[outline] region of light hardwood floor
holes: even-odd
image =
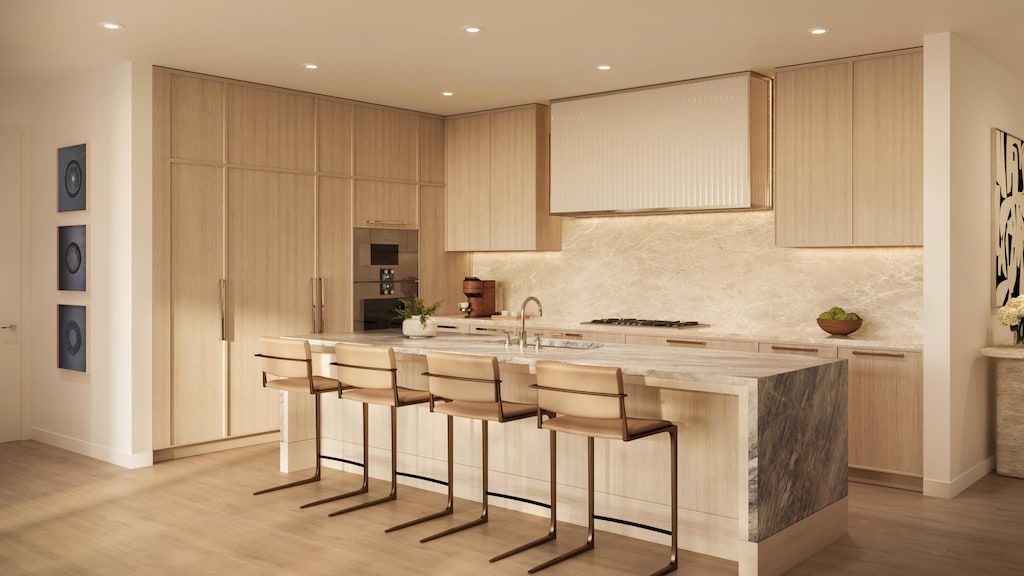
[[[560,526],[558,541],[491,565],[486,558],[545,532],[545,519],[492,507],[490,524],[422,545],[417,539],[477,514],[477,504],[457,501],[455,516],[385,535],[384,527],[442,508],[443,495],[402,487],[397,501],[336,518],[325,517],[334,505],[298,510],[302,503],[356,486],[358,477],[327,469],[325,482],[255,497],[250,492],[280,482],[275,443],[165,462],[147,469],[129,470],[31,441],[0,443],[0,575],[57,574],[217,574],[489,575],[522,574],[530,567],[580,543],[585,533],[579,526]],[[1016,575],[1024,573],[1024,480],[989,475],[952,501],[929,498],[911,492],[859,484],[850,485],[850,534],[790,572],[793,576],[863,574],[874,575]],[[595,576],[648,573],[664,564],[667,550],[662,546],[599,532],[596,550],[543,572],[550,576],[585,574]],[[680,575],[731,576],[737,573],[736,563],[683,552]],[[378,493],[387,486],[376,483]]]

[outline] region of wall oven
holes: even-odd
[[[418,295],[418,232],[414,230],[373,229],[355,228],[353,238],[353,278],[354,282],[353,299],[354,303],[353,330],[361,331],[401,327],[402,319],[393,311],[398,307],[400,298],[412,299]]]

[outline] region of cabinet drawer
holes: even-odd
[[[718,339],[677,336],[655,336],[632,334],[625,334],[625,343],[630,344],[682,347],[700,349],[710,349],[753,352],[757,352],[757,343],[752,340]]]
[[[438,320],[437,324],[437,328],[438,332],[457,333],[468,333],[468,326],[454,323],[449,323],[442,320]]]
[[[778,342],[758,342],[758,351],[762,353],[789,354],[814,356],[830,358],[837,358],[838,355],[836,346],[827,346],[809,345]]]

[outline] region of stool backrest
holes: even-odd
[[[478,402],[498,402],[500,398],[500,381],[497,357],[444,352],[428,352],[426,356],[428,370],[429,388],[432,395],[455,401]]]
[[[536,366],[538,401],[538,408],[542,411],[570,416],[607,419],[625,418],[625,411],[622,374],[618,367],[593,366],[550,361],[537,361]]]
[[[311,376],[311,352],[309,342],[305,340],[263,336],[259,338],[257,355],[260,359],[260,368],[264,373],[264,377],[270,375],[287,378],[306,378]]]
[[[393,348],[386,346],[376,346],[356,344],[338,343],[335,347],[337,378],[342,386],[350,385],[361,388],[384,389],[393,389],[396,385],[396,362]]]

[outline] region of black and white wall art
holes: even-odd
[[[58,212],[83,211],[87,209],[86,143],[58,149]]]
[[[85,373],[87,369],[87,307],[82,305],[58,305],[58,368]]]
[[[1000,307],[1010,299],[1020,295],[1024,270],[1024,173],[1024,163],[1022,159],[1022,140],[994,127],[992,148],[993,166],[995,269],[993,307]]]
[[[87,225],[58,226],[58,290],[83,292],[87,291],[87,245],[86,241]]]

